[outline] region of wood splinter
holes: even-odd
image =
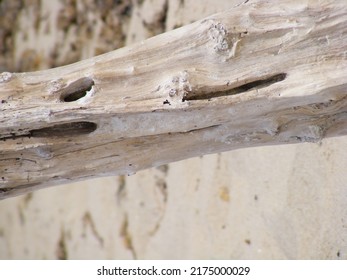
[[[304,1],[299,5],[294,1],[282,1],[279,6],[259,0],[245,2],[235,8],[128,47],[70,65],[43,71],[27,73],[0,73],[0,198],[6,198],[49,186],[95,177],[122,174],[132,174],[139,170],[195,156],[254,146],[321,141],[325,137],[347,135],[347,7],[344,0],[336,1]]]

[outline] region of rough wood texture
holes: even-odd
[[[44,71],[18,74],[2,73],[0,77],[0,94],[1,98],[0,133],[1,144],[0,165],[1,175],[0,198],[5,198],[48,186],[96,176],[116,174],[130,174],[142,169],[194,156],[244,147],[285,143],[318,142],[324,137],[347,135],[347,88],[345,71],[347,64],[347,9],[344,1],[309,1],[299,5],[289,2],[274,6],[263,1],[243,4],[225,13],[219,14],[129,47],[71,65]]]

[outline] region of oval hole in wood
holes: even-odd
[[[73,82],[66,87],[61,95],[61,100],[65,102],[71,102],[76,101],[86,96],[87,92],[90,91],[95,83],[94,82],[91,78],[85,77]]]

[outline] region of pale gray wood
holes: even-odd
[[[0,73],[0,146],[0,198],[10,197],[47,186],[99,176],[122,174],[131,174],[139,170],[199,155],[252,146],[321,141],[325,137],[347,135],[347,87],[346,82],[347,50],[347,9],[345,1],[303,1],[302,6],[288,1],[276,6],[263,1],[247,3],[230,10],[147,40],[135,45],[63,67],[32,73]]]

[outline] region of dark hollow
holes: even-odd
[[[33,137],[57,137],[76,136],[86,134],[88,134],[96,130],[97,126],[95,123],[89,122],[71,122],[73,123],[68,123],[56,125],[54,125],[50,127],[42,128],[30,131],[30,136]]]
[[[253,89],[258,89],[262,88],[267,87],[275,83],[282,81],[286,78],[287,74],[285,73],[281,73],[272,76],[268,78],[254,81],[247,83],[238,87],[227,90],[221,91],[212,92],[204,93],[195,93],[185,96],[182,100],[183,102],[187,100],[208,100],[214,98],[225,96],[240,94],[241,94]]]

